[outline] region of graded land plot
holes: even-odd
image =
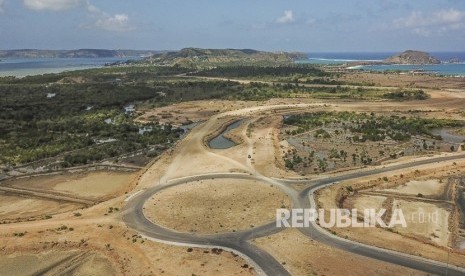
[[[237,144],[236,146],[223,150],[215,151],[215,153],[234,160],[238,162],[246,164],[251,173],[260,173],[268,176],[283,177],[286,175],[296,176],[293,172],[290,173],[285,171],[280,158],[275,157],[280,154],[279,145],[278,130],[282,120],[282,115],[270,115],[266,117],[259,117],[251,119],[244,119],[240,126],[226,133],[224,136]]]
[[[30,177],[4,181],[2,185],[10,187],[35,190],[56,192],[82,198],[90,198],[95,199],[117,195],[127,188],[134,176],[134,173],[117,172],[99,171],[94,172],[86,172],[68,173]]]
[[[290,206],[287,196],[276,187],[269,184],[251,180],[221,179],[212,179],[193,182],[188,183],[164,190],[156,194],[146,202],[144,211],[148,218],[155,223],[177,231],[207,233],[231,232],[253,228],[271,222],[275,219],[277,208],[286,208]]]
[[[184,102],[158,108],[150,109],[143,109],[137,110],[144,113],[136,119],[136,121],[145,122],[157,121],[162,124],[168,123],[176,125],[180,125],[192,122],[203,121],[207,120],[212,116],[224,112],[257,105],[257,102],[232,101],[220,100],[213,100],[209,101],[198,101]]]
[[[82,205],[73,203],[62,202],[27,196],[21,196],[9,193],[0,192],[0,221],[19,221],[29,219],[38,218],[43,219],[55,214],[76,210],[83,207]]]
[[[463,89],[463,78],[445,78],[440,76],[411,74],[404,73],[366,72],[355,72],[347,69],[337,80],[352,82],[371,84],[378,86],[395,87],[427,88],[434,89],[442,88],[443,89]]]
[[[54,221],[55,219],[31,222],[27,224],[13,224],[0,227],[0,259],[1,275],[48,275],[66,274],[75,275],[178,275],[182,276],[201,275],[256,275],[256,270],[238,255],[219,249],[211,249],[193,248],[163,244],[146,239],[137,233],[128,229],[122,222],[117,219],[117,214],[113,213],[104,218],[98,217],[86,218],[92,214],[85,213],[78,219]]]
[[[360,196],[355,196],[348,199],[347,201],[351,201],[349,202],[344,202],[345,206],[350,206],[348,207],[354,208],[360,211],[362,211],[366,209],[372,209],[379,210],[384,207],[383,206],[383,205],[387,198],[388,197],[382,196],[358,195]]]
[[[450,235],[449,224],[450,210],[440,207],[436,204],[394,199],[392,208],[401,210],[406,219],[407,227],[397,226],[395,227],[395,231],[408,236],[413,236],[426,239],[427,241],[431,241],[441,246],[447,247],[449,242]]]
[[[278,115],[272,115],[265,117],[261,117],[249,125],[247,130],[247,134],[253,146],[253,153],[251,156],[251,161],[256,170],[265,175],[282,178],[290,176],[295,177],[295,173],[286,170],[282,161],[282,150],[288,147],[285,145],[281,145],[279,138],[279,129],[282,123],[282,116]]]
[[[455,227],[457,219],[461,217],[460,210],[458,216],[455,207],[460,207],[459,199],[454,200],[445,195],[455,190],[454,185],[458,183],[459,187],[462,182],[465,162],[460,161],[422,166],[406,171],[393,171],[388,174],[381,174],[343,182],[315,192],[319,207],[326,209],[337,208],[362,208],[387,209],[386,216],[392,213],[393,208],[401,209],[406,220],[407,228],[398,225],[389,231],[380,227],[372,228],[331,228],[330,231],[339,236],[364,243],[441,261],[447,261],[447,247],[451,246],[450,262],[460,266],[465,266],[463,246],[463,240],[460,236],[464,229]],[[416,189],[422,189],[421,184],[426,183],[431,185],[425,185],[424,194],[419,196]],[[389,222],[388,217],[382,217],[385,222]],[[398,189],[408,192],[400,193]],[[440,186],[438,190],[436,183]]]
[[[295,229],[287,229],[274,235],[260,238],[253,241],[256,245],[266,250],[282,264],[293,275],[427,275],[418,271],[372,259],[339,250],[312,240],[305,236]],[[344,265],[334,265],[341,262],[344,259]]]
[[[38,254],[15,254],[7,256],[0,256],[0,266],[2,269],[2,275],[9,275],[13,276],[22,275],[54,275],[58,274],[87,275],[108,275],[115,274],[115,271],[111,264],[106,257],[96,253],[76,250],[72,250],[70,251],[54,251],[42,252]]]
[[[8,276],[29,275],[46,275],[67,274],[79,276],[120,275],[124,274],[117,273],[112,263],[107,257],[99,253],[74,250],[68,251],[47,251],[36,254],[29,253],[0,256],[0,267],[2,267],[2,275]],[[180,247],[176,248],[165,246],[158,246],[153,250],[148,250],[147,257],[151,257],[155,258],[157,264],[152,267],[143,267],[148,270],[154,270],[161,274],[172,275],[182,275],[186,276],[195,275],[223,275],[231,273],[235,275],[257,275],[253,267],[248,265],[247,263],[235,254],[219,250],[184,248]],[[159,256],[160,252],[165,252],[166,256]],[[134,270],[128,274],[136,273]],[[144,273],[142,268],[139,272]],[[179,264],[175,267],[173,263]]]
[[[446,189],[446,184],[444,181],[437,179],[429,179],[425,180],[412,180],[398,186],[394,188],[378,190],[381,192],[388,192],[404,194],[408,195],[412,195],[435,196],[437,197],[443,194],[445,187]]]

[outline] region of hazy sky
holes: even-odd
[[[398,51],[408,49],[416,49],[430,51],[465,51],[465,0],[285,0],[136,0],[0,0],[0,49],[29,48],[54,49],[98,48],[119,49],[179,49],[185,47],[220,48],[250,48],[266,50],[292,50],[312,52],[349,51]]]

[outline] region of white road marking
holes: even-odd
[[[129,200],[139,194],[140,193],[144,191],[142,190],[140,190],[136,192],[125,199],[125,202],[129,201]]]

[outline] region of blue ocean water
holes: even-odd
[[[431,55],[441,60],[444,63],[436,65],[378,65],[358,66],[352,68],[354,69],[358,69],[380,71],[404,71],[421,70],[427,72],[443,75],[465,76],[465,52],[432,52]],[[381,61],[395,54],[394,52],[379,52],[375,53],[365,52],[366,53],[361,52],[357,53],[309,53],[307,60],[298,61],[300,63],[323,64],[343,64],[360,61]],[[450,61],[454,61],[454,63],[449,63]]]
[[[358,52],[354,53],[348,52],[329,52],[327,53],[308,53],[308,63],[325,64],[341,64],[349,62],[360,61],[380,61],[388,57],[393,55],[395,53],[385,52]]]
[[[131,59],[137,59],[140,57],[127,57],[123,58],[19,58],[14,58],[2,59],[0,62],[0,76],[11,76],[22,77],[30,75],[37,75],[51,73],[58,73],[68,71],[84,69],[102,67],[106,64],[124,61]]]
[[[12,76],[23,77],[29,75],[35,75],[91,68],[102,67],[106,64],[140,58],[141,57],[127,57],[125,58],[57,58],[35,59],[4,59],[0,61],[0,76]],[[428,72],[446,75],[465,76],[465,52],[433,52],[432,55],[445,62],[453,60],[458,63],[445,63],[438,65],[425,65],[421,66],[405,65],[379,65],[359,66],[353,69],[359,69],[379,71],[401,71],[422,70]],[[358,53],[308,53],[308,59],[299,61],[297,63],[326,64],[345,64],[350,62],[363,61],[381,61],[390,56],[394,55],[394,52],[380,52],[376,53],[372,52]]]

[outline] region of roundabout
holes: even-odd
[[[215,248],[223,248],[227,250],[235,252],[251,262],[259,274],[268,275],[290,275],[283,266],[265,251],[251,244],[250,240],[276,233],[282,230],[275,227],[275,221],[259,226],[245,230],[238,231],[230,233],[214,234],[200,234],[180,232],[163,227],[154,223],[147,218],[144,213],[144,207],[146,202],[151,199],[154,195],[167,189],[185,184],[193,181],[227,179],[233,179],[245,181],[263,181],[261,179],[249,174],[207,174],[170,180],[167,184],[159,185],[144,191],[136,195],[129,200],[124,211],[123,219],[128,226],[137,230],[146,237],[157,241],[186,246],[193,246]]]
[[[315,179],[280,179],[267,177],[255,171],[249,157],[244,155],[245,165],[241,165],[241,169],[249,168],[249,173],[227,172],[213,172],[172,178],[168,174],[161,177],[158,184],[140,191],[129,198],[123,212],[123,219],[127,226],[136,230],[147,238],[161,242],[183,246],[218,248],[234,252],[247,260],[259,275],[290,275],[287,269],[269,253],[252,242],[256,239],[269,236],[287,229],[277,227],[272,212],[261,213],[255,209],[292,208],[317,208],[313,194],[317,190],[340,182],[402,169],[408,169],[427,164],[463,159],[465,154],[459,154],[428,158],[422,160],[331,175]],[[429,273],[440,274],[447,270],[449,275],[464,275],[465,269],[440,262],[356,242],[334,235],[321,227],[313,221],[309,226],[297,229],[311,240],[348,252]],[[198,149],[197,154],[210,158],[218,157],[224,164],[234,165],[238,162],[216,152],[214,153],[202,144],[203,137],[211,131],[217,118],[214,118],[199,126],[192,138],[182,142],[177,146],[180,153],[176,158],[177,163],[187,157],[182,155],[186,148],[193,147]],[[260,185],[268,189],[257,189],[255,194],[249,187],[233,195],[221,189],[221,184],[228,183],[224,185],[249,186]],[[271,196],[270,202],[275,202],[275,205],[260,204],[267,196]],[[171,163],[168,170],[179,174],[176,163]],[[235,221],[234,214],[242,212],[246,212]],[[212,201],[209,197],[210,193],[220,197]],[[304,189],[296,189],[294,184],[299,184]],[[253,154],[250,144],[248,154]],[[236,204],[248,204],[248,208]],[[245,139],[245,143],[250,143],[249,139]],[[248,216],[256,219],[247,220]]]

